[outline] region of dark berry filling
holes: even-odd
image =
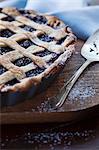
[[[57,44],[62,44],[64,42],[68,35],[64,37],[59,40],[58,40]]]
[[[31,20],[32,20],[37,23],[41,24],[45,24],[47,21],[47,20],[44,16],[40,16],[38,15],[34,17],[29,15],[24,15]]]
[[[1,65],[0,66],[0,75],[7,71],[8,70]]]
[[[22,15],[29,14],[31,13],[27,10],[18,10]]]
[[[1,19],[1,20],[5,21],[9,21],[10,22],[15,21],[15,20],[12,16],[8,16]]]
[[[34,53],[36,56],[44,57],[44,56],[54,53],[46,49],[45,50],[40,52]]]
[[[11,48],[7,46],[8,47],[0,47],[0,54],[2,55],[6,53],[14,50],[14,49]]]
[[[20,27],[27,31],[32,32],[37,30],[31,27],[26,25],[24,25],[20,26]]]
[[[1,7],[0,10],[0,14],[2,10],[2,9]]]
[[[15,34],[15,33],[11,31],[8,29],[3,29],[5,30],[1,30],[0,33],[0,37],[6,37],[6,38],[10,37]]]
[[[26,77],[29,77],[36,76],[41,73],[44,72],[45,68],[41,68],[37,67],[36,69],[28,71],[27,73],[26,71]]]
[[[50,42],[54,40],[54,37],[50,37],[46,34],[41,34],[43,35],[39,35],[38,38],[43,41],[48,42]]]
[[[25,39],[20,41],[19,40],[18,44],[23,47],[26,48],[27,48],[32,45],[34,44],[31,40],[27,39],[28,40]]]
[[[6,85],[8,86],[12,86],[17,83],[21,83],[16,79],[14,79],[12,80],[7,82]]]
[[[18,59],[13,62],[14,64],[15,65],[20,67],[23,66],[30,64],[32,61],[31,59],[27,57],[23,57],[23,58]]]

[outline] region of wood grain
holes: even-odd
[[[80,54],[80,50],[82,46],[84,43],[83,41],[79,40],[76,45],[76,51],[75,53],[70,60],[68,60],[63,70],[56,79],[47,90],[42,93],[38,95],[37,95],[30,100],[26,100],[26,101],[11,107],[6,107],[1,109],[0,118],[1,116],[1,122],[2,124],[13,123],[30,123],[30,122],[34,123],[45,122],[56,122],[71,121],[82,116],[82,117],[87,114],[86,113],[94,111],[92,107],[99,105],[99,63],[93,63],[86,69],[77,82],[70,93],[63,107],[56,112],[48,112],[47,108],[45,106],[46,101],[51,97],[57,94],[60,89],[63,85],[76,71],[83,63],[85,61],[83,57]]]

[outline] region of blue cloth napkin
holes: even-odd
[[[89,6],[91,7],[86,7],[78,9],[72,10],[70,10],[58,12],[49,13],[52,14],[53,14],[57,16],[62,19],[65,23],[66,24],[67,24],[72,28],[74,33],[76,34],[78,38],[85,40],[98,29],[99,29],[99,6]]]
[[[3,7],[7,7],[11,6],[19,8],[25,8],[27,1],[28,0],[3,0],[5,1],[1,1],[0,4],[1,9]]]
[[[83,5],[84,0],[77,0],[78,2],[81,1],[79,5],[73,9],[74,8],[66,7],[65,9],[65,4],[67,4],[67,2],[71,1],[74,2],[71,0],[65,0],[61,1],[62,2],[64,1],[64,3],[62,6],[61,4],[61,9],[58,8],[54,5],[52,6],[51,3],[48,3],[48,8],[47,5],[47,1],[52,1],[50,0],[46,0],[46,9],[45,11],[44,1],[42,0],[5,0],[4,2],[0,2],[0,7],[13,6],[18,8],[33,9],[38,10],[42,12],[44,12],[55,15],[61,19],[72,28],[73,32],[75,33],[77,37],[85,40],[86,39],[94,32],[99,28],[99,6],[91,6],[85,7],[85,4]],[[55,11],[50,12],[50,11],[49,7],[53,7]],[[38,1],[38,3],[34,3],[37,1]],[[73,7],[73,5],[71,5],[69,6]],[[57,2],[58,4],[58,1]]]

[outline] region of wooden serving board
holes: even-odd
[[[93,63],[86,69],[77,82],[70,93],[63,107],[58,110],[59,111],[54,111],[52,112],[47,110],[45,106],[46,101],[51,97],[57,94],[61,87],[63,86],[64,82],[68,81],[69,79],[76,71],[82,64],[85,60],[80,54],[80,52],[81,48],[84,43],[83,41],[79,40],[78,41],[76,45],[76,51],[72,58],[68,60],[63,70],[56,79],[47,90],[40,94],[35,96],[31,100],[27,100],[21,103],[14,106],[2,108],[0,113],[1,123],[2,124],[8,124],[27,123],[36,123],[55,122],[59,122],[70,121],[68,122],[75,120],[75,119],[84,117],[86,114],[93,113],[95,108],[99,105],[99,63]]]

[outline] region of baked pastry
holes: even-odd
[[[26,91],[31,87],[40,85],[43,79],[53,74],[54,75],[60,70],[58,69],[63,67],[66,61],[71,55],[75,48],[74,47],[75,42],[76,38],[69,27],[62,22],[62,21],[55,17],[38,13],[32,10],[19,10],[15,8],[1,8],[0,11],[0,87],[1,101],[2,99],[2,95],[5,93],[13,93],[17,92]]]

